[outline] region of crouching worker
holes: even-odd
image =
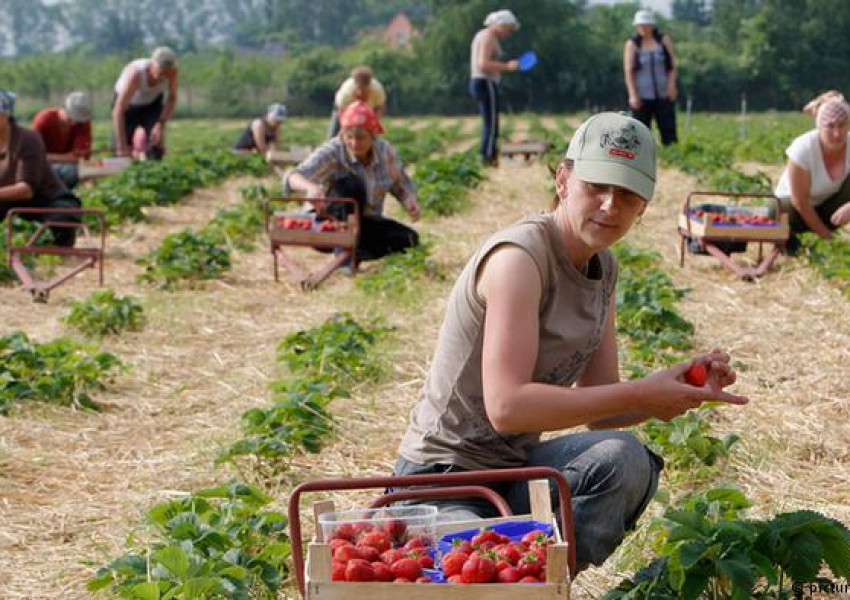
[[[647,207],[655,189],[656,144],[650,131],[639,121],[617,113],[601,113],[590,118],[576,132],[555,177],[556,201],[552,211],[527,218],[492,236],[471,258],[453,287],[429,372],[402,443],[395,473],[401,475],[538,466],[549,466],[562,472],[571,489],[578,569],[605,561],[635,525],[656,490],[663,461],[628,432],[613,431],[654,417],[667,420],[712,400],[744,405],[748,399],[723,391],[737,379],[726,353],[716,350],[639,379],[620,382],[615,324],[617,264],[609,248],[624,236]],[[487,503],[471,500],[438,502],[441,511],[461,519],[495,516]],[[526,484],[495,485],[517,515],[531,512]],[[699,388],[685,383],[685,374],[694,362],[708,368],[708,384]],[[541,433],[582,426],[589,429],[541,441]]]
[[[42,138],[47,154],[47,159],[56,175],[68,189],[73,189],[79,182],[79,161],[83,159],[90,160],[92,151],[91,114],[91,102],[89,94],[79,91],[68,94],[63,107],[47,108],[39,112],[33,120],[32,127]]]
[[[403,251],[418,244],[418,233],[400,222],[382,216],[385,195],[389,193],[399,200],[413,221],[419,219],[420,209],[415,189],[404,168],[404,164],[393,147],[380,136],[384,130],[374,110],[366,102],[358,101],[347,107],[340,117],[341,131],[339,135],[327,141],[283,179],[285,191],[302,191],[307,198],[316,199],[339,197],[356,199],[361,213],[361,230],[355,257],[356,262],[378,259],[389,254]],[[339,252],[326,267],[309,275],[301,285],[308,289],[314,288],[332,272],[352,259],[348,252]],[[329,212],[337,218],[345,218],[347,206],[317,202],[316,209],[320,214]]]
[[[5,220],[9,210],[13,208],[55,208],[57,212],[34,215],[24,217],[41,221],[47,220],[80,222],[79,215],[62,214],[62,209],[77,209],[81,207],[81,201],[61,183],[48,163],[44,143],[37,132],[19,126],[14,119],[15,94],[0,90],[0,221]],[[52,229],[55,245],[70,247],[74,245],[76,237],[76,228],[56,227]]]

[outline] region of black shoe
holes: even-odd
[[[785,248],[785,254],[788,256],[797,256],[799,252],[801,245],[799,237],[795,234],[791,233],[786,243]]]

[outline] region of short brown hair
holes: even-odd
[[[357,83],[370,84],[373,77],[373,73],[370,67],[362,65],[352,69],[351,76]]]

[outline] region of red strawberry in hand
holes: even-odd
[[[708,371],[704,365],[695,363],[691,365],[685,373],[684,378],[687,384],[698,387],[703,387],[707,381],[708,377]]]

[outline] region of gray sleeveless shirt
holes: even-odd
[[[648,50],[643,46],[637,50],[637,60],[640,68],[635,71],[635,82],[639,98],[648,100],[667,99],[668,74],[665,67],[664,52],[661,42],[657,42],[653,49]]]
[[[497,61],[501,59],[502,55],[502,50],[498,39],[495,34],[491,34],[488,28],[480,30],[474,37],[470,49],[470,77],[487,79],[497,84],[501,81],[501,72],[484,72],[478,66],[476,59],[480,50],[480,46],[484,43],[484,38],[488,35],[494,35],[494,41],[491,54],[487,59]]]
[[[450,294],[438,342],[418,404],[413,408],[409,427],[401,442],[400,453],[407,460],[421,464],[451,464],[468,469],[505,468],[525,465],[528,450],[539,442],[539,433],[508,435],[497,433],[487,417],[483,399],[482,364],[483,334],[486,304],[476,291],[476,280],[482,263],[496,247],[505,244],[517,245],[530,255],[538,269],[542,283],[538,358],[533,373],[533,381],[568,387],[578,380],[600,342],[615,286],[617,270],[615,261],[608,250],[594,256],[589,266],[590,277],[585,277],[571,264],[551,213],[525,219],[491,237],[468,262]]]

